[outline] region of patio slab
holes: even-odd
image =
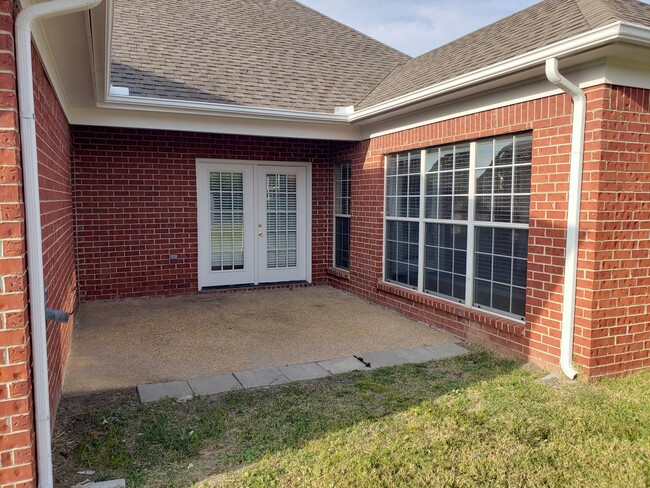
[[[452,336],[409,319],[357,297],[326,286],[318,286],[221,294],[204,294],[82,303],[80,307],[64,389],[66,395],[133,387],[137,385],[216,376],[232,372],[324,361],[334,358],[348,358],[363,351],[372,352],[459,342]],[[346,370],[345,365],[363,368],[353,360],[329,365],[335,372]]]
[[[233,374],[220,375],[188,380],[189,385],[195,395],[207,395],[227,392],[238,389],[242,389],[242,386]]]
[[[151,384],[146,384],[138,385],[137,388],[140,399],[142,403],[148,403],[158,401],[164,398],[184,398],[193,396],[193,393],[187,381],[174,381],[170,382]]]

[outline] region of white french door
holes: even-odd
[[[310,280],[310,244],[309,168],[305,165],[294,166],[248,163],[222,163],[197,161],[198,245],[199,289],[207,287],[299,281]]]
[[[260,167],[258,169],[257,201],[258,255],[258,282],[263,283],[286,281],[301,281],[307,279],[307,227],[306,188],[307,172],[305,167]]]

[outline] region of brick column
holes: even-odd
[[[28,311],[24,219],[23,212],[16,87],[16,71],[14,51],[14,6],[12,0],[0,0],[0,487],[25,487],[34,485],[34,443],[33,422],[31,414],[32,396],[30,377]]]

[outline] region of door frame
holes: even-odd
[[[202,228],[201,219],[201,202],[206,196],[199,192],[199,168],[205,165],[245,165],[253,167],[253,194],[257,200],[258,194],[258,166],[301,167],[306,168],[306,253],[306,276],[308,284],[312,282],[312,162],[258,161],[227,159],[197,158],[195,164],[196,214],[197,234],[197,285],[199,292],[204,288],[211,288],[213,285],[203,285],[203,276],[206,271],[201,269],[201,257],[206,251],[206,242],[203,238],[208,230]],[[254,243],[255,264],[253,285],[258,285],[259,281],[257,245],[257,239]],[[255,206],[257,201],[250,203]]]

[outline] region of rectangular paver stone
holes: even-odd
[[[167,397],[178,398],[182,398],[191,397],[193,394],[189,386],[187,381],[174,381],[162,383],[137,385],[137,388],[141,403],[148,403],[157,401]]]
[[[441,344],[429,346],[425,346],[425,350],[426,349],[432,352],[435,356],[433,359],[437,360],[468,354],[470,353],[470,351],[456,344],[452,343],[448,343],[446,344]]]
[[[221,375],[188,380],[188,383],[195,395],[208,395],[226,392],[242,388],[242,386],[239,382],[231,373]]]
[[[126,487],[125,479],[118,479],[114,480],[91,483],[87,485],[84,485],[84,488],[121,488]]]
[[[392,352],[406,360],[407,363],[419,363],[431,361],[436,359],[435,353],[429,350],[424,347],[413,347],[415,348],[410,348],[393,350]]]
[[[330,373],[335,374],[359,370],[368,370],[369,368],[364,364],[353,356],[322,361],[318,361],[317,364]]]
[[[388,350],[390,351],[383,351],[360,354],[359,356],[365,363],[369,364],[371,369],[375,369],[404,364],[409,362],[407,359],[399,355],[394,351]]]
[[[289,380],[276,366],[271,368],[263,368],[259,369],[242,371],[233,373],[234,375],[244,388],[252,388],[270,386],[282,384],[289,382]]]
[[[305,363],[292,365],[282,366],[278,368],[290,381],[298,381],[315,379],[328,376],[328,372],[316,363],[312,362],[313,363]]]

